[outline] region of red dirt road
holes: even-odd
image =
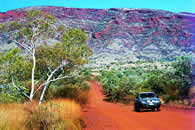
[[[83,118],[86,124],[86,126],[85,130],[195,130],[195,123],[194,126],[195,120],[195,112],[191,110],[176,110],[165,108],[161,108],[160,112],[155,111],[155,112],[151,111],[137,112],[134,111],[133,106],[111,103],[108,102],[103,100],[104,99],[104,95],[102,93],[102,88],[100,84],[95,82],[90,82],[91,86],[90,95],[90,102],[83,112]]]

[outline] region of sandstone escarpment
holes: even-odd
[[[93,50],[95,55],[98,54],[102,54],[106,53],[115,55],[119,54],[125,60],[127,57],[127,60],[136,59],[151,59],[155,60],[162,59],[174,59],[178,55],[188,53],[193,55],[195,47],[195,15],[188,13],[174,13],[166,11],[161,10],[141,9],[113,9],[115,8],[105,10],[101,9],[87,9],[75,8],[53,7],[29,7],[31,8],[26,8],[9,11],[4,13],[0,13],[0,23],[5,22],[20,20],[24,17],[27,10],[35,9],[39,9],[46,13],[54,15],[57,19],[57,24],[64,24],[68,28],[80,28],[84,30],[88,35],[87,45]],[[0,44],[1,48],[0,51],[9,50],[10,47],[6,48],[7,44],[7,38],[8,36],[4,34],[0,34]],[[116,44],[123,44],[119,46],[122,49],[116,49]]]

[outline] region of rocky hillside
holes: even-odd
[[[175,56],[187,53],[194,55],[195,43],[195,14],[187,13],[174,13],[166,11],[161,10],[141,9],[117,9],[113,8],[104,10],[102,9],[87,9],[75,8],[53,7],[32,7],[30,8],[26,8],[9,11],[4,13],[0,13],[0,23],[13,21],[20,20],[24,17],[27,10],[35,9],[39,9],[45,12],[53,15],[57,18],[58,24],[64,24],[68,28],[72,27],[75,28],[80,28],[88,33],[88,38],[87,43],[94,52],[94,56],[92,58],[92,62],[107,63],[122,61],[128,61],[142,59],[158,60],[163,59],[170,60],[175,58]],[[8,43],[6,34],[0,34],[0,51],[4,51],[8,50],[14,46],[9,44]]]

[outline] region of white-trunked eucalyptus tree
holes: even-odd
[[[23,21],[17,22],[12,22],[9,26],[9,30],[13,35],[9,37],[14,42],[20,47],[23,53],[24,60],[29,59],[24,62],[31,62],[31,86],[29,94],[22,91],[23,95],[25,95],[32,103],[34,95],[39,91],[42,90],[42,93],[40,97],[40,105],[48,85],[52,82],[62,79],[70,78],[78,74],[78,68],[82,65],[88,62],[88,58],[92,53],[92,52],[85,43],[87,38],[86,34],[82,30],[78,29],[71,29],[65,30],[62,25],[56,27],[56,21],[54,17],[50,15],[45,14],[41,11],[32,10],[27,12],[26,16]],[[16,75],[11,74],[11,81],[13,86],[19,90],[21,88],[17,86],[14,80],[15,80]],[[35,85],[39,82],[39,88],[35,88]],[[55,44],[52,42],[56,42]]]

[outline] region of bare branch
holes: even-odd
[[[18,42],[19,41],[14,40],[14,42],[20,45],[24,48],[32,55],[31,49],[30,49],[22,43]]]
[[[76,75],[72,75],[70,76],[58,77],[58,78],[50,80],[40,85],[39,88],[36,89],[33,95],[35,95],[38,91],[40,89],[47,84],[48,84],[55,81],[62,79],[70,78],[75,76]]]
[[[52,79],[51,81],[51,79],[54,74],[59,68],[59,66],[52,72],[51,73],[48,77],[48,78],[45,83],[44,83],[39,86],[40,87],[36,89],[33,95],[35,95],[38,91],[40,89],[45,85],[50,83],[61,79],[70,78],[76,76],[77,73],[74,74],[69,76],[65,76],[59,75],[58,78]]]
[[[38,80],[35,84],[36,86],[42,79],[43,81],[43,76],[42,78]]]
[[[58,80],[63,79],[74,77],[76,75],[73,75],[69,76],[59,77],[51,80],[48,82],[53,82]]]
[[[40,25],[37,26],[39,27],[33,27],[32,29],[33,33],[32,31],[33,34],[31,38],[31,43],[35,48],[35,42],[34,38],[36,37],[37,40],[37,36],[40,34],[39,29]]]
[[[52,71],[50,67],[48,67],[48,71],[49,70],[47,74],[48,78],[49,76],[49,75]]]
[[[46,83],[46,82],[42,84],[38,87],[40,88],[37,88],[34,92],[33,97],[38,91],[38,90],[42,88]]]

